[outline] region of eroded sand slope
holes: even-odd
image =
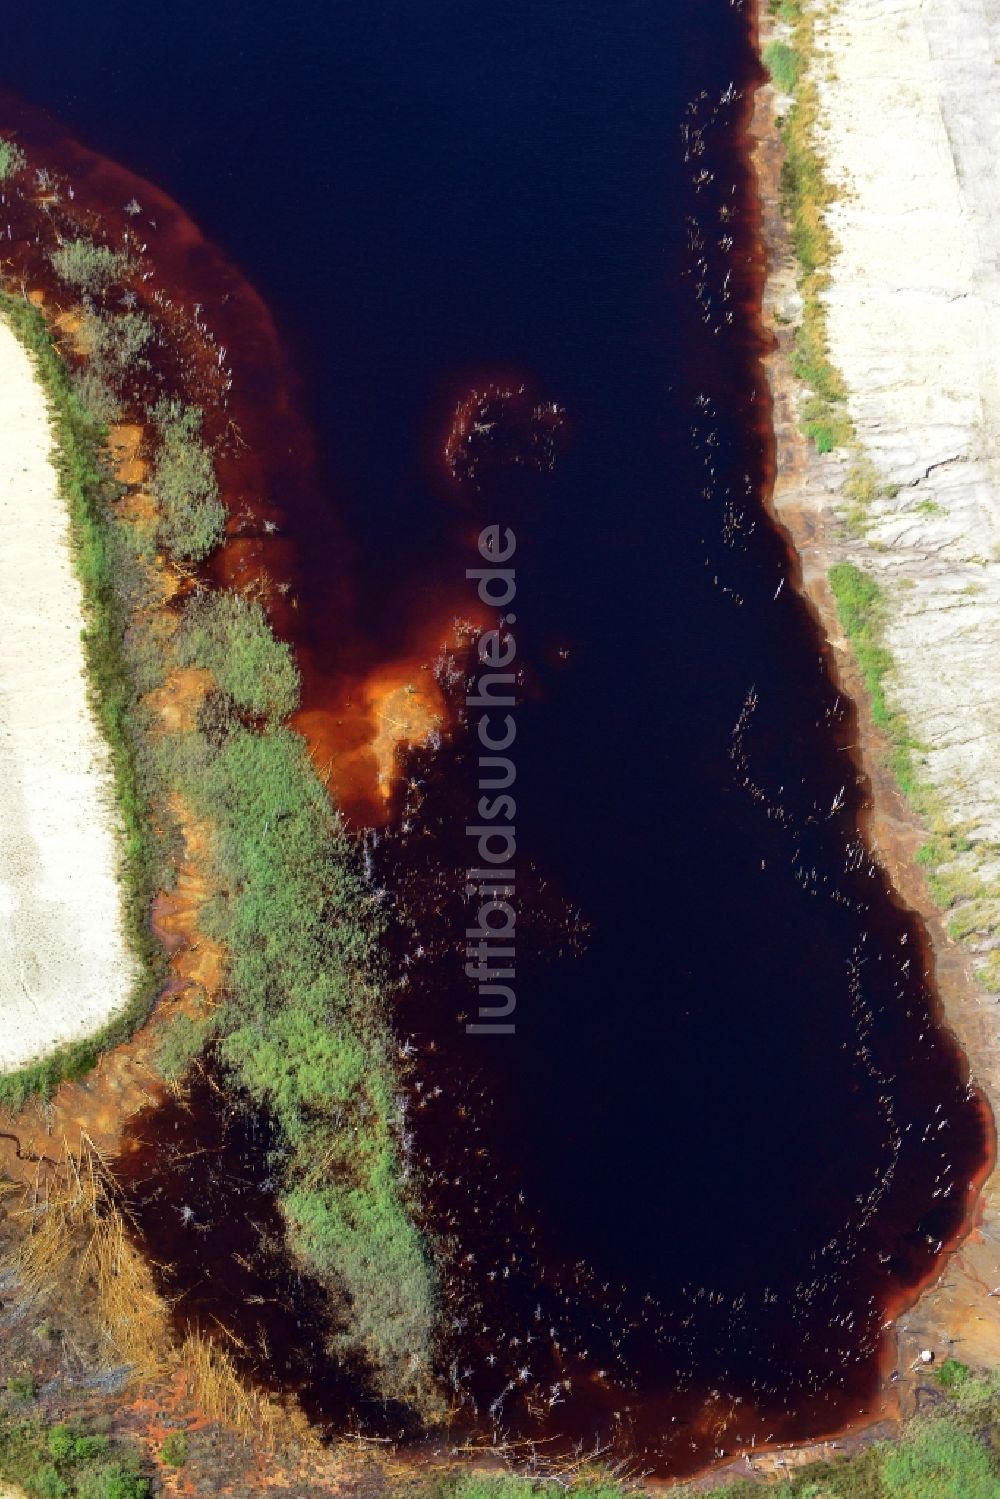
[[[829,217],[839,248],[828,300],[831,355],[846,378],[859,438],[887,484],[900,490],[877,499],[860,560],[893,592],[888,641],[898,664],[897,698],[927,750],[926,776],[943,794],[949,812],[979,846],[1000,843],[1000,181],[1000,0],[840,0],[818,27],[830,68],[820,87],[824,108],[823,149],[832,182],[843,190]]]
[[[0,1070],[10,1070],[62,1042],[89,1036],[126,1001],[133,973],[125,943],[118,880],[108,751],[89,708],[80,632],[83,626],[81,588],[71,566],[68,519],[52,462],[52,439],[43,391],[35,380],[30,359],[7,325],[0,319]]]

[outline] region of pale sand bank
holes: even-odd
[[[109,753],[88,703],[81,633],[83,621],[81,588],[71,565],[68,518],[52,460],[52,437],[43,390],[36,381],[29,356],[8,326],[0,319],[0,1070],[14,1069],[62,1043],[93,1035],[126,1001],[135,971],[125,941],[117,863]]]
[[[894,592],[888,642],[898,664],[897,697],[928,750],[927,777],[941,790],[954,820],[967,825],[976,841],[1000,844],[1000,174],[1000,0],[840,0],[818,24],[831,75],[820,83],[824,117],[822,148],[832,181],[844,190],[828,216],[839,246],[828,301],[831,354],[851,390],[850,407],[860,439],[886,481],[902,486],[897,496],[878,500],[860,558]]]

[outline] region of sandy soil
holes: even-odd
[[[88,704],[80,631],[83,625],[81,590],[70,563],[68,516],[58,492],[45,399],[23,347],[0,320],[0,821],[0,1070],[14,1069],[61,1043],[94,1034],[126,1001],[134,970],[124,941],[108,752]]]
[[[820,26],[820,39],[831,65],[821,89],[825,118],[822,147],[834,184],[844,189],[829,218],[840,247],[828,300],[831,352],[851,391],[850,406],[863,445],[885,480],[901,489],[876,503],[863,559],[895,593],[889,642],[898,663],[897,696],[927,747],[927,775],[945,796],[949,814],[981,844],[1000,844],[1000,275],[996,231],[1000,207],[995,145],[1000,137],[999,0],[842,0]]]

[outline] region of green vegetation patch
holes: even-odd
[[[1000,1474],[990,1453],[976,1436],[946,1417],[915,1425],[904,1442],[884,1453],[882,1469],[883,1490],[889,1499],[973,1499],[996,1499],[1000,1488]]]
[[[150,487],[160,513],[159,540],[179,562],[189,563],[201,562],[222,540],[226,515],[219,493],[212,451],[202,437],[203,414],[198,408],[173,400],[163,400],[150,412],[160,437]]]
[[[100,376],[119,381],[133,370],[150,367],[145,352],[156,337],[156,329],[151,319],[143,313],[131,311],[116,314],[91,311],[86,315],[83,326],[83,337],[90,350],[93,367]]]
[[[149,1481],[143,1474],[141,1458],[135,1449],[78,1426],[15,1419],[0,1415],[0,1476],[17,1484],[33,1499],[116,1499],[146,1499],[151,1493]]]
[[[0,182],[5,182],[18,174],[26,165],[26,158],[23,151],[13,139],[2,137],[0,141]]]
[[[920,745],[911,735],[904,714],[889,707],[885,686],[893,668],[892,656],[883,641],[884,603],[882,592],[875,580],[852,563],[843,562],[831,567],[828,577],[836,601],[841,624],[852,646],[870,696],[872,720],[889,738],[891,745],[890,762],[903,791],[910,799],[917,799],[919,792],[913,755]]]
[[[213,825],[211,881],[220,894],[202,914],[205,932],[223,942],[231,956],[227,1003],[215,1025],[220,1056],[258,1105],[268,1108],[290,1149],[282,1200],[293,1244],[313,1269],[345,1290],[346,1342],[366,1348],[388,1387],[401,1393],[426,1377],[431,1358],[435,1311],[435,1277],[424,1241],[413,1222],[401,1180],[395,1053],[379,963],[380,909],[354,869],[354,849],[299,736],[281,726],[254,733],[236,724],[218,745],[199,730],[164,743],[162,751],[190,806]]]
[[[784,42],[776,41],[771,43],[764,49],[763,61],[774,84],[782,93],[792,93],[798,79],[800,67],[800,60],[798,54],[793,47]]]
[[[381,909],[355,869],[356,852],[300,737],[280,724],[298,703],[299,679],[291,651],[273,635],[261,607],[231,593],[199,593],[180,617],[157,607],[154,562],[158,544],[183,563],[201,560],[221,538],[225,515],[200,410],[177,401],[162,401],[151,414],[159,436],[150,483],[159,517],[133,520],[101,453],[105,431],[56,356],[40,313],[8,297],[2,308],[35,355],[52,405],[63,486],[72,518],[75,555],[86,599],[86,648],[95,705],[111,744],[124,829],[123,856],[131,935],[146,964],[135,1001],[103,1034],[0,1082],[0,1100],[14,1106],[92,1068],[102,1047],[123,1039],[146,1014],[162,974],[147,922],[175,832],[165,811],[174,792],[211,828],[209,863],[215,897],[202,913],[202,928],[223,943],[231,959],[223,1005],[204,1018],[176,1018],[161,1039],[158,1059],[165,1076],[179,1080],[199,1053],[211,1046],[256,1107],[268,1110],[278,1128],[284,1165],[281,1197],[292,1247],[338,1296],[342,1344],[368,1353],[387,1391],[408,1398],[430,1392],[436,1300],[435,1271],[404,1185],[397,1055],[379,952]],[[206,667],[215,682],[192,732],[165,734],[141,698],[185,663]],[[96,360],[134,368],[151,338],[145,321],[102,321]]]
[[[876,1443],[835,1461],[810,1463],[773,1486],[744,1480],[711,1492],[714,1499],[759,1499],[763,1493],[778,1499],[996,1499],[1000,1494],[1000,1374],[978,1374],[954,1359],[946,1359],[934,1375],[943,1399],[933,1415],[914,1417],[904,1426],[898,1441]],[[681,1488],[676,1499],[694,1499],[694,1489]]]
[[[168,1467],[181,1468],[186,1464],[188,1456],[189,1446],[187,1435],[184,1431],[178,1430],[169,1434],[163,1443],[160,1452],[160,1458]]]
[[[211,672],[220,690],[229,697],[239,710],[275,722],[288,717],[299,704],[299,676],[290,647],[275,637],[261,605],[232,592],[207,592],[195,598],[187,608],[178,641],[178,656],[182,665],[204,667]]]
[[[85,238],[77,238],[63,243],[50,253],[50,261],[56,273],[66,284],[91,295],[97,295],[107,291],[128,273],[131,263],[126,254]]]

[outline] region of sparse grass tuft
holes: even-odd
[[[6,182],[23,170],[26,165],[26,158],[24,152],[14,140],[6,137],[0,137],[0,182]]]
[[[1000,993],[1000,950],[991,951],[985,961],[978,965],[976,970],[978,978],[985,988],[992,993]]]
[[[63,1283],[72,1273],[89,1283],[99,1310],[100,1324],[114,1358],[152,1376],[159,1370],[163,1351],[169,1342],[167,1310],[154,1289],[151,1269],[133,1244],[117,1201],[118,1194],[110,1169],[85,1135],[75,1155],[69,1155],[57,1174],[50,1175],[43,1184],[23,1188],[20,1199],[7,1209],[26,1224],[27,1230],[19,1244],[11,1267],[23,1292],[43,1307],[58,1300]]]
[[[886,685],[893,668],[892,656],[883,643],[884,602],[881,590],[875,580],[851,563],[839,563],[831,567],[828,575],[842,627],[852,646],[869,694],[873,721],[887,736],[891,745],[890,762],[905,795],[914,800],[918,792],[913,752],[920,747],[911,734],[904,715],[890,707],[886,694]]]
[[[794,48],[783,42],[774,41],[764,49],[763,61],[776,87],[780,92],[789,93],[793,91],[799,75],[799,57]]]
[[[545,1480],[507,1472],[482,1473],[457,1472],[443,1474],[416,1488],[411,1499],[626,1499],[629,1490],[611,1477],[598,1473],[593,1476],[571,1476]]]
[[[229,1355],[214,1341],[194,1331],[186,1338],[179,1355],[181,1367],[192,1402],[211,1421],[220,1423],[266,1444],[273,1440],[280,1423],[280,1411],[273,1403],[241,1379]]]

